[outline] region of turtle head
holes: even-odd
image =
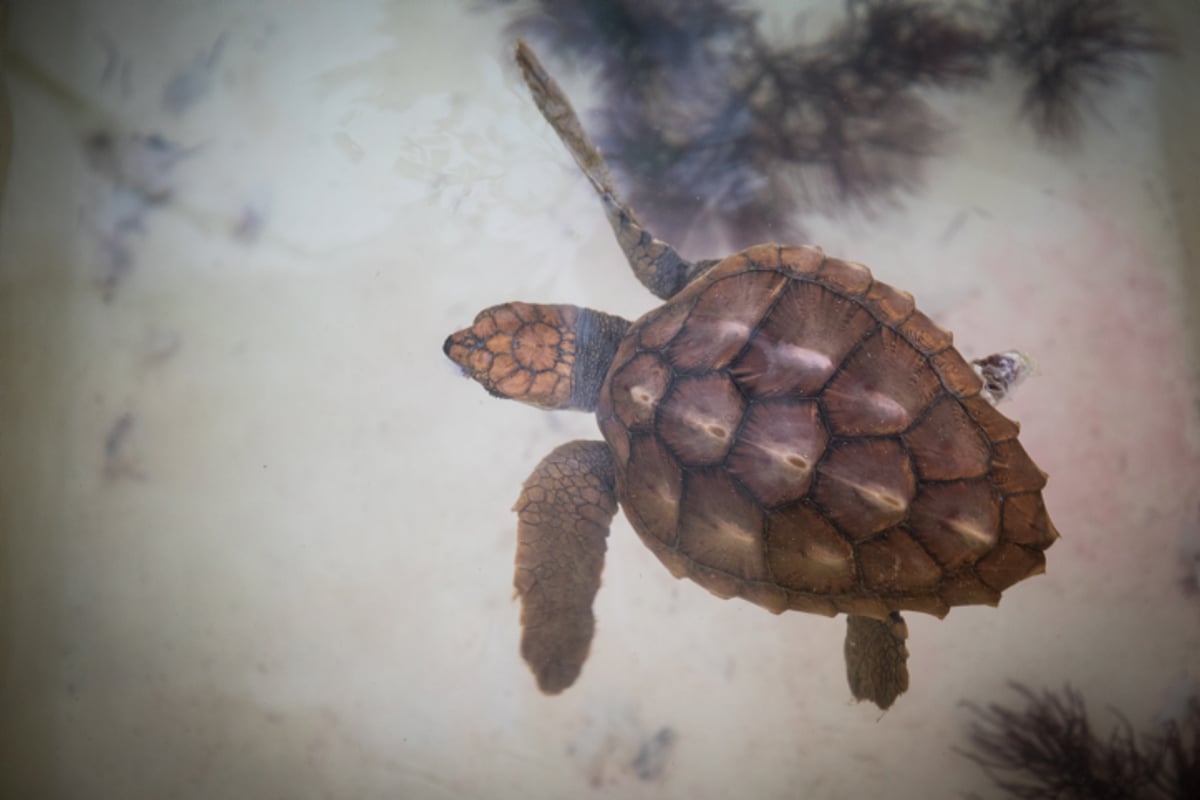
[[[571,305],[538,305],[512,301],[479,312],[471,326],[448,336],[442,350],[464,373],[478,382],[492,395],[516,400],[545,409],[567,409],[593,410],[617,347],[630,323],[620,318]]]

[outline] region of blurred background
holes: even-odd
[[[1072,771],[1045,743],[1073,733],[1086,767],[1160,752],[1162,735],[1200,736],[1200,541],[1200,432],[1196,369],[1200,283],[1200,5],[1080,0],[979,2],[410,1],[4,2],[2,160],[7,165],[0,230],[0,789],[3,797],[805,798],[1018,796],[995,780],[1047,781],[1007,769],[1013,750],[1051,775]],[[1002,409],[1022,423],[1022,443],[1050,477],[1045,502],[1063,538],[1048,552],[1048,573],[1008,590],[1000,608],[958,607],[944,620],[909,614],[912,687],[889,712],[851,702],[841,655],[844,620],[766,612],[672,579],[619,516],[611,534],[592,652],[578,683],[560,697],[541,696],[518,653],[518,609],[511,598],[517,490],[536,463],[558,443],[598,435],[590,415],[543,412],[489,398],[442,357],[441,340],[498,301],[571,302],[635,318],[657,305],[628,272],[594,195],[528,99],[511,58],[516,36],[527,37],[580,109],[645,223],[694,258],[715,257],[762,240],[815,243],[913,294],[969,359],[1013,347],[1035,356],[1040,369]],[[1103,744],[1123,718],[1137,735],[1114,755]]]

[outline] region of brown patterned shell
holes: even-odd
[[[727,258],[671,300],[632,325],[601,391],[597,418],[614,455],[619,500],[641,538],[676,577],[688,577],[721,597],[740,596],[777,613],[789,609],[832,615],[840,612],[882,618],[892,611],[908,609],[944,616],[956,604],[996,604],[1003,589],[1044,569],[1043,551],[1058,537],[1040,497],[1046,479],[1017,442],[1018,427],[980,396],[982,381],[952,346],[952,336],[915,309],[912,297],[874,279],[864,266],[826,257],[819,248],[762,245]]]

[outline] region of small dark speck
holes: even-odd
[[[944,244],[951,240],[959,231],[967,219],[967,211],[959,211],[950,221],[939,240],[940,244]]]
[[[226,42],[226,35],[222,34],[217,39],[209,51],[175,73],[165,86],[163,93],[163,105],[172,114],[181,114],[200,100],[208,93],[216,66]]]
[[[119,88],[124,96],[129,96],[131,89],[131,67],[128,61],[121,54],[116,45],[107,34],[100,34],[98,38],[99,44],[103,52],[104,62],[100,78],[100,86],[106,86],[115,81],[119,81]]]
[[[152,329],[145,334],[142,350],[144,362],[149,366],[157,366],[169,360],[179,351],[181,344],[181,338],[178,332],[170,330]]]
[[[652,737],[643,743],[632,765],[634,772],[641,780],[648,781],[655,780],[661,777],[671,754],[677,738],[675,731],[669,727],[663,727]]]
[[[133,447],[132,440],[136,432],[137,420],[132,412],[125,412],[113,423],[105,440],[104,451],[104,475],[109,478],[119,478],[126,477],[141,480],[144,476],[136,462],[136,458],[132,451]]]
[[[121,445],[131,429],[134,421],[133,415],[128,411],[115,422],[108,435],[105,448],[106,457],[112,458],[118,455]]]
[[[240,211],[231,229],[231,235],[233,239],[244,244],[251,244],[258,240],[266,225],[267,217],[265,209],[255,203],[247,203]]]

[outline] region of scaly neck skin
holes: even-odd
[[[619,317],[571,305],[542,305],[512,302],[486,309],[478,314],[472,326],[454,333],[446,339],[443,349],[449,358],[493,395],[513,399],[545,409],[573,409],[591,411],[596,408],[600,390],[619,345],[631,323]]]

